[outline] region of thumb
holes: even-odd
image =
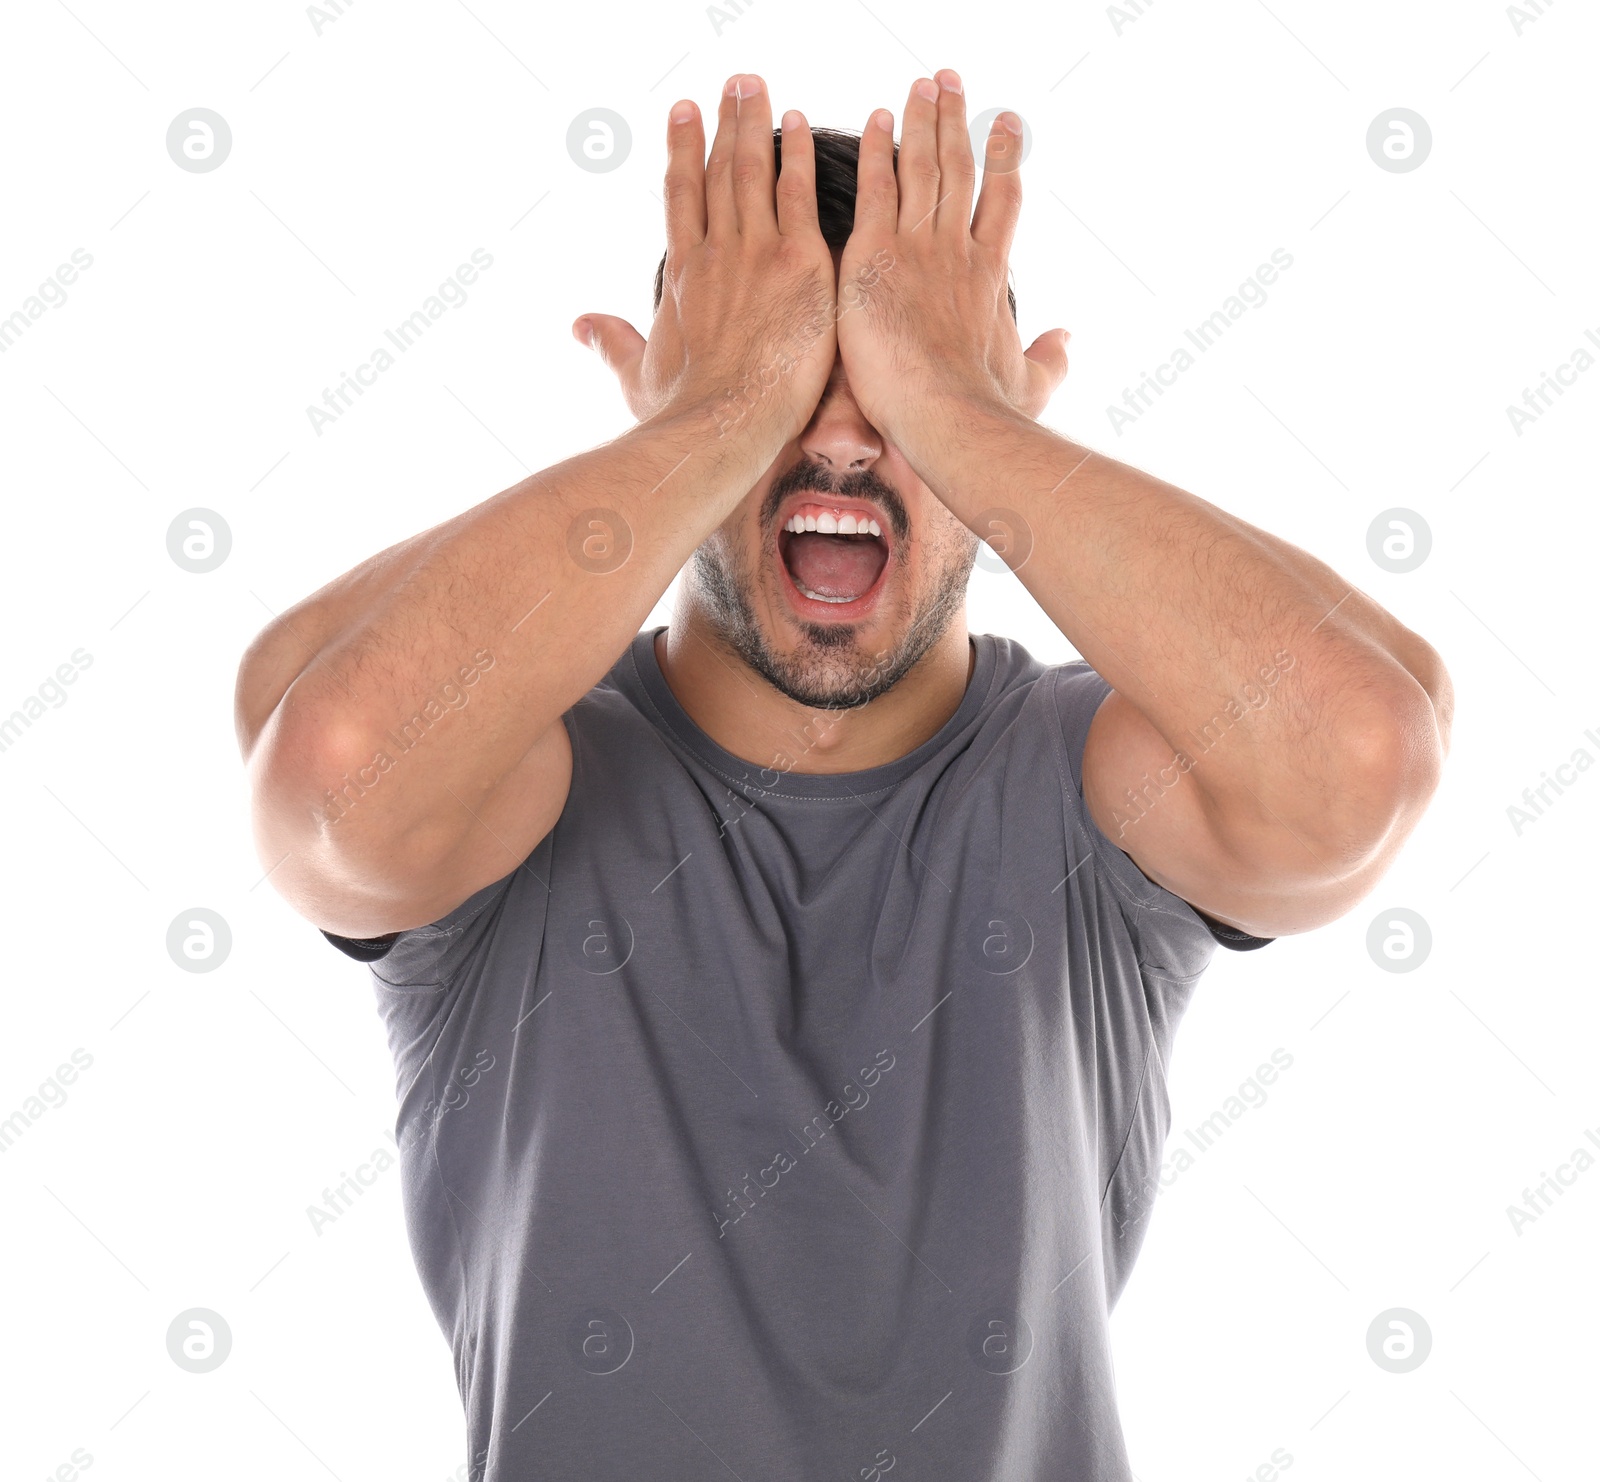
[[[1037,418],[1066,377],[1068,366],[1067,347],[1071,332],[1062,329],[1053,329],[1042,334],[1023,351],[1024,359],[1029,362],[1029,380],[1031,384],[1031,399],[1035,404],[1029,408],[1030,414]]]
[[[614,373],[622,376],[626,370],[638,361],[644,352],[646,341],[630,323],[614,316],[599,314],[585,314],[575,321],[572,327],[574,337],[594,350]]]
[[[641,419],[647,414],[638,389],[639,369],[646,347],[646,341],[630,323],[614,316],[599,314],[585,314],[573,324],[573,335],[596,352],[616,377],[625,403],[636,418]]]
[[[1024,356],[1055,374],[1057,384],[1065,377],[1067,365],[1067,347],[1071,332],[1061,329],[1054,329],[1041,334],[1024,352]]]

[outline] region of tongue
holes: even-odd
[[[789,536],[786,554],[788,568],[798,584],[814,593],[833,598],[854,599],[866,593],[877,579],[887,559],[887,553],[881,540],[805,532]]]

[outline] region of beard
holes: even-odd
[[[847,710],[866,705],[898,683],[939,641],[962,610],[979,540],[956,521],[954,537],[931,548],[935,559],[931,587],[909,612],[906,624],[889,648],[869,653],[860,647],[853,623],[796,622],[800,641],[790,653],[777,651],[757,616],[754,599],[771,552],[777,510],[792,493],[803,492],[873,500],[887,515],[895,536],[889,559],[898,569],[889,576],[904,578],[911,548],[909,518],[899,495],[870,469],[834,480],[823,467],[806,460],[775,480],[763,501],[759,519],[762,541],[756,569],[717,532],[700,545],[690,559],[694,598],[711,628],[726,646],[782,695],[811,710]]]

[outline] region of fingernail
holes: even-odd
[[[741,80],[740,75],[736,74],[728,78],[724,88],[724,96],[731,97],[737,96],[739,84]]]
[[[759,94],[762,90],[761,79],[754,75],[746,75],[740,80],[738,96],[741,100],[749,99]]]
[[[937,101],[939,89],[936,83],[929,79],[919,79],[914,86],[915,93],[925,101]]]
[[[1013,135],[1020,136],[1023,132],[1023,126],[1020,116],[1007,110],[999,115],[999,119],[1005,129]]]
[[[671,110],[669,116],[672,123],[677,124],[687,123],[693,118],[694,106],[691,101],[683,100],[675,104]]]
[[[575,328],[583,343],[592,347],[593,337],[593,325],[587,318],[582,318],[576,323]]]
[[[782,129],[786,132],[794,130],[800,127],[803,120],[801,114],[796,110],[787,110],[782,117]]]
[[[943,87],[947,90],[960,95],[964,91],[959,74],[952,70],[946,69],[938,75]]]
[[[887,132],[892,132],[893,122],[892,114],[888,110],[880,109],[874,111],[871,121],[878,127]]]

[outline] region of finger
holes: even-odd
[[[893,117],[889,110],[877,109],[870,117],[861,137],[858,153],[857,186],[852,233],[859,233],[863,239],[895,235],[898,210],[898,194],[893,135]]]
[[[938,110],[937,136],[941,197],[935,219],[936,229],[941,233],[954,230],[966,233],[970,227],[976,168],[967,126],[965,102],[960,76],[952,69],[943,69],[935,75],[940,87]]]
[[[574,324],[574,335],[592,348],[625,386],[642,358],[646,347],[646,339],[626,320],[613,316],[601,314],[586,314]],[[585,325],[589,331],[586,338],[582,331]]]
[[[667,255],[670,261],[676,261],[684,249],[703,241],[706,231],[705,158],[703,132],[697,106],[690,100],[679,100],[669,113],[668,136],[669,159],[664,179],[663,198],[666,220]]]
[[[1002,113],[993,121],[986,145],[983,181],[972,225],[972,238],[1004,255],[1008,254],[1020,211],[1021,196],[1020,161],[1023,143],[1020,117],[1008,111]],[[1011,132],[1004,122],[1009,119],[1015,121],[1016,133]]]
[[[940,169],[938,153],[937,121],[939,85],[931,79],[923,78],[914,83],[909,93],[903,118],[897,173],[899,188],[898,230],[904,235],[920,229],[924,236],[932,237],[940,189]]]
[[[775,234],[777,230],[774,190],[776,166],[769,95],[763,80],[755,74],[746,74],[740,79],[735,99],[736,127],[732,171],[732,189],[740,233],[748,235]]]
[[[1023,353],[1030,365],[1043,375],[1049,392],[1053,393],[1065,378],[1067,372],[1069,332],[1062,329],[1054,329],[1041,334]]]
[[[705,183],[707,207],[707,239],[737,235],[738,227],[732,187],[732,169],[737,123],[737,101],[733,93],[740,81],[740,74],[728,78],[719,101],[718,124],[705,170]]]
[[[1070,333],[1060,328],[1043,333],[1023,352],[1027,379],[1025,409],[1028,415],[1037,418],[1044,412],[1053,396],[1066,377],[1068,367],[1067,348]]]
[[[798,110],[788,110],[782,117],[782,164],[777,178],[776,193],[778,227],[780,234],[794,236],[810,235],[820,230],[816,194],[814,138],[806,120]]]

